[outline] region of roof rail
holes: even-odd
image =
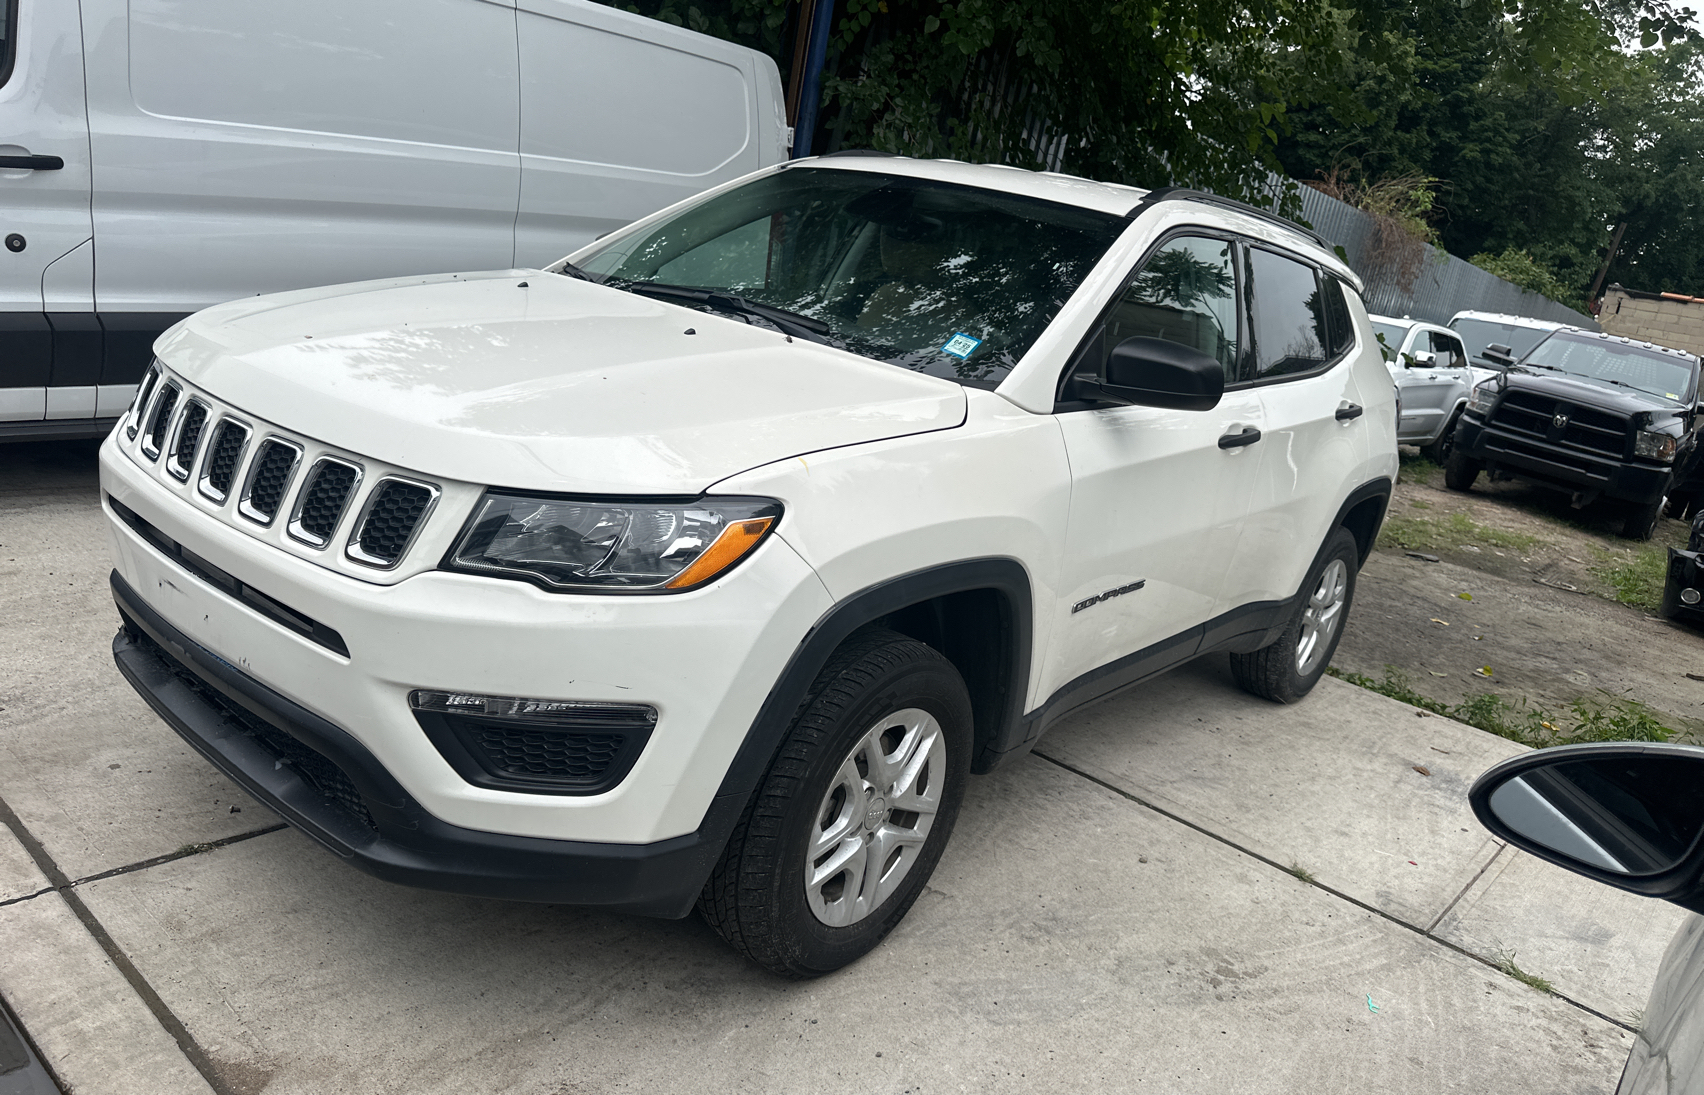
[[[1168,200],[1192,200],[1219,206],[1249,215],[1302,234],[1334,254],[1338,246],[1318,233],[1272,211],[1207,192],[1184,187],[1164,187],[1149,191],[1126,216],[1133,217],[1146,207]]]

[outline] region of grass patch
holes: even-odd
[[[1616,741],[1667,742],[1678,736],[1677,731],[1661,723],[1659,712],[1639,700],[1605,694],[1578,697],[1568,706],[1572,717],[1564,720],[1529,705],[1524,698],[1513,704],[1494,693],[1478,693],[1453,706],[1415,692],[1406,676],[1394,667],[1388,665],[1381,680],[1328,667],[1328,675],[1433,713],[1454,719],[1504,738],[1536,748],[1578,743]]]
[[[1431,485],[1442,476],[1443,467],[1424,455],[1410,455],[1399,450],[1399,464],[1398,483],[1417,483],[1423,485]]]
[[[1306,883],[1312,884],[1316,882],[1315,876],[1307,869],[1297,863],[1293,862],[1291,866],[1286,869],[1289,874]]]
[[[1499,956],[1496,962],[1497,968],[1505,974],[1530,987],[1547,994],[1553,994],[1553,986],[1548,980],[1523,970],[1514,962],[1514,952],[1510,951]]]
[[[1667,550],[1662,545],[1649,544],[1616,552],[1598,549],[1599,563],[1591,568],[1592,572],[1614,590],[1616,601],[1652,612],[1659,607],[1666,580]]]
[[[1539,538],[1530,534],[1497,529],[1479,524],[1460,512],[1437,517],[1425,516],[1393,516],[1387,518],[1379,536],[1377,546],[1383,548],[1400,548],[1410,550],[1452,550],[1470,544],[1524,551],[1541,542]]]

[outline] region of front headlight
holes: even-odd
[[[1670,434],[1640,430],[1635,435],[1635,456],[1667,463],[1673,463],[1677,446],[1677,438]]]
[[[1495,402],[1498,392],[1496,380],[1487,380],[1471,389],[1467,400],[1467,409],[1481,415],[1489,415]]]
[[[783,506],[773,498],[707,497],[684,503],[622,502],[583,498],[517,495],[491,490],[482,498],[446,565],[450,569],[529,580],[549,589],[606,592],[676,592],[699,586],[725,572],[750,553],[778,522]]]

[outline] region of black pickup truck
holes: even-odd
[[[1471,390],[1444,472],[1450,489],[1469,491],[1482,469],[1496,478],[1518,478],[1571,493],[1574,506],[1584,506],[1603,496],[1627,505],[1623,536],[1649,540],[1664,509],[1677,518],[1696,508],[1704,487],[1698,477],[1700,428],[1704,426],[1704,408],[1699,401],[1700,359],[1686,352],[1576,328],[1562,328],[1552,333],[1498,375]]]

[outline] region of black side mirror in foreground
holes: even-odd
[[[1475,781],[1468,798],[1479,821],[1499,838],[1531,854],[1599,882],[1642,895],[1664,899],[1694,911],[1704,910],[1704,748],[1667,744],[1609,743],[1558,747],[1525,754],[1496,764]]]
[[[1481,355],[1484,360],[1491,364],[1505,368],[1512,366],[1516,361],[1511,347],[1501,344],[1492,343],[1487,346]]]
[[[1218,360],[1182,344],[1160,339],[1140,336],[1125,339],[1112,350],[1105,364],[1103,379],[1098,383],[1079,383],[1085,394],[1121,403],[1187,410],[1209,410],[1216,406],[1223,393],[1225,371]]]

